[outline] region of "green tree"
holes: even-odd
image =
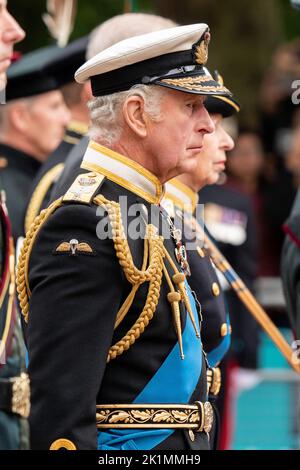
[[[212,40],[210,45],[208,66],[211,70],[218,69],[225,79],[225,83],[232,89],[243,105],[240,120],[245,123],[256,123],[260,84],[264,73],[270,62],[273,52],[279,44],[300,34],[300,13],[292,9],[289,0],[184,0],[117,0],[78,0],[78,12],[71,40],[87,34],[96,26],[110,17],[123,12],[126,6],[135,11],[149,11],[174,19],[180,24],[207,22],[211,28]],[[9,6],[11,10],[27,32],[27,37],[18,47],[23,53],[54,42],[42,20],[42,15],[46,9],[46,0],[9,0]]]
[[[295,10],[291,6],[290,0],[279,0],[281,8],[281,19],[283,27],[284,35],[285,39],[290,40],[296,38],[294,37],[299,37],[300,33],[300,11]]]
[[[46,0],[9,0],[9,9],[15,16],[26,31],[27,35],[24,41],[18,45],[18,49],[23,52],[27,52],[46,45],[50,44],[54,41],[49,34],[47,29],[42,19],[42,15],[46,10]],[[126,4],[126,0],[78,0],[78,10],[74,30],[71,37],[73,39],[86,35],[94,28],[107,19],[113,16],[124,12]],[[128,5],[137,11],[150,11],[152,2],[150,0],[130,0]]]
[[[205,22],[209,24],[212,36],[209,52],[208,66],[211,71],[217,69],[225,77],[225,82],[234,92],[241,102],[242,106],[242,111],[240,115],[240,121],[253,124],[256,120],[259,97],[259,89],[262,77],[266,68],[269,64],[274,48],[281,43],[283,36],[282,32],[280,3],[276,0],[228,0],[224,1],[212,0],[187,0],[183,2],[178,0],[153,0],[157,12],[165,16],[170,16],[179,23],[183,24]]]

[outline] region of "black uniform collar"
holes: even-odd
[[[34,175],[38,170],[42,164],[37,159],[30,155],[20,150],[1,143],[0,146],[0,157],[8,161],[6,167],[14,167],[23,172]]]
[[[153,204],[159,204],[164,192],[164,188],[156,176],[134,161],[91,140],[82,161],[81,168],[99,173],[104,175],[110,180],[116,183],[122,187],[141,197],[145,200]]]

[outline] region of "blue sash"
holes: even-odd
[[[186,322],[182,337],[185,359],[181,360],[179,346],[177,343],[155,374],[132,403],[138,404],[149,403],[172,403],[184,404],[189,402],[191,397],[194,392],[200,377],[202,368],[202,346],[201,339],[197,338],[189,316],[187,314]],[[171,435],[175,431],[171,429],[156,429],[150,430],[140,429],[125,430],[119,429],[112,429],[104,432],[98,431],[98,450],[127,450],[131,449],[140,450],[148,450],[152,449]],[[200,329],[198,314],[194,298],[187,283],[186,284],[191,306],[193,311],[196,323]]]

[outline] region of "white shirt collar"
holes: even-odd
[[[164,200],[170,200],[174,205],[183,210],[193,213],[195,210],[199,199],[198,194],[191,189],[186,185],[177,179],[174,178],[166,183],[165,188],[166,192],[165,193]]]
[[[110,180],[125,188],[153,204],[159,204],[164,192],[164,188],[156,176],[134,161],[91,140],[82,161],[81,168],[91,171],[95,171],[104,175]]]

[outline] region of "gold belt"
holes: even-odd
[[[196,431],[209,433],[213,423],[213,409],[209,402],[200,402],[198,401],[192,404],[114,404],[97,405],[96,420],[97,428],[101,429],[112,428],[116,429],[126,428],[177,429],[192,429]]]
[[[221,386],[221,373],[220,368],[216,367],[218,368],[211,368],[207,369],[207,385],[208,395],[218,396]]]

